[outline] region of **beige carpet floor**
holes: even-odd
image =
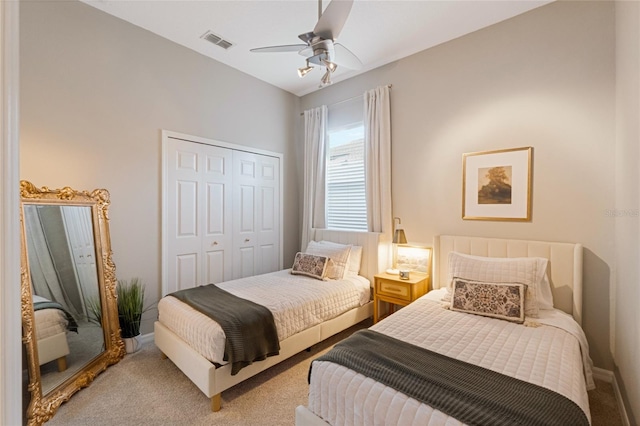
[[[312,348],[310,352],[303,352],[222,393],[222,410],[217,413],[210,412],[210,401],[167,359],[162,359],[159,351],[153,343],[148,343],[138,352],[128,355],[119,363],[97,377],[93,384],[74,395],[69,402],[62,405],[55,416],[47,425],[81,426],[120,425],[199,425],[249,426],[254,425],[294,425],[295,406],[306,405],[308,388],[306,379],[310,362],[337,342],[358,329],[370,325],[364,322]],[[598,389],[589,393],[593,422],[593,426],[615,426],[621,423],[611,385],[597,381]]]

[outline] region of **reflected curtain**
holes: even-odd
[[[301,250],[305,250],[309,241],[313,239],[314,228],[326,228],[326,204],[325,200],[326,188],[326,173],[325,169],[326,159],[327,126],[328,112],[327,106],[323,105],[313,109],[304,111],[305,126],[304,141],[304,180],[302,233]]]
[[[61,284],[42,225],[39,214],[38,209],[34,208],[24,208],[24,217],[25,223],[26,241],[29,263],[29,268],[33,289],[33,293],[58,303],[73,315],[79,315],[78,311],[70,300]]]
[[[391,173],[391,129],[390,106],[390,88],[386,85],[364,92],[365,164],[368,227],[370,232],[380,232],[390,240],[392,231]]]

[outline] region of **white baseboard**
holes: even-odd
[[[621,415],[621,419],[624,426],[631,426],[629,418],[627,414],[620,389],[614,374],[612,371],[594,367],[593,370],[593,378],[599,380],[611,383],[619,410]]]
[[[153,342],[154,340],[154,333],[152,332],[153,333],[148,333],[140,336],[138,340],[139,340],[140,344],[145,345],[150,342]]]
[[[599,368],[595,367],[592,368],[593,378],[595,379],[603,381],[607,383],[613,383],[615,379],[615,377],[612,371]]]

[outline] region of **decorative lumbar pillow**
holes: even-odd
[[[451,304],[451,310],[491,317],[518,323],[523,323],[525,316],[525,297],[526,285],[519,283],[492,283],[472,281],[458,278],[454,278],[453,283],[453,292]]]
[[[321,256],[327,256],[330,260],[325,275],[326,278],[339,280],[344,278],[347,268],[347,263],[349,259],[350,251],[351,246],[335,247],[331,246],[314,241],[310,241],[305,252],[306,253]]]
[[[325,274],[328,264],[329,259],[325,256],[314,255],[298,252],[295,257],[291,272],[291,274],[298,275],[303,275],[322,280],[325,280]]]
[[[525,315],[529,317],[538,317],[542,292],[540,288],[544,285],[549,286],[548,280],[546,280],[547,259],[532,257],[510,258],[501,258],[474,256],[450,251],[448,258],[448,298],[452,295],[453,278],[463,278],[468,280],[495,283],[521,283],[526,285],[525,308]],[[545,294],[551,295],[550,287]]]

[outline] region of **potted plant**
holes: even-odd
[[[140,335],[140,327],[142,315],[146,310],[144,307],[144,287],[140,278],[133,278],[129,281],[123,280],[118,280],[117,293],[117,304],[120,328],[121,328],[121,336],[125,344],[126,353],[132,353],[138,350],[140,345],[136,337]]]

